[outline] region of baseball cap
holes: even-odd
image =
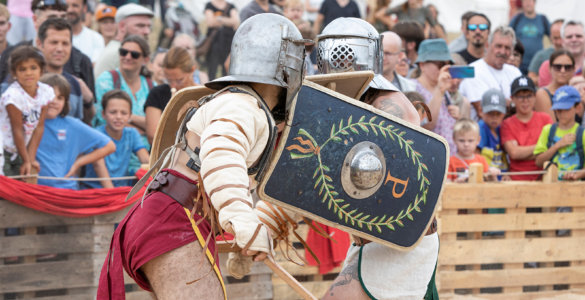
[[[518,77],[512,82],[511,89],[511,94],[512,96],[516,94],[517,92],[525,90],[536,92],[536,88],[534,82],[528,77],[523,75],[519,77]]]
[[[444,39],[428,39],[421,42],[419,46],[418,52],[418,56],[416,62],[439,61],[448,61],[453,62],[452,58],[449,51],[448,47]]]
[[[582,100],[579,93],[574,87],[565,85],[557,89],[553,97],[552,101],[552,105],[551,110],[562,110],[569,109]]]
[[[487,113],[492,111],[496,111],[500,112],[504,114],[506,113],[506,99],[503,93],[498,89],[493,88],[488,90],[482,95],[481,106],[483,112]]]
[[[115,18],[117,10],[116,7],[112,6],[105,6],[96,12],[96,20],[99,21],[106,18]]]
[[[147,16],[151,18],[155,16],[154,15],[153,12],[149,9],[143,6],[134,3],[130,3],[119,7],[116,13],[115,18],[116,23],[118,23],[128,17],[133,16],[139,15],[143,15]]]

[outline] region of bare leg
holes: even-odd
[[[158,300],[193,299],[224,299],[223,290],[216,274],[212,269],[210,264],[198,242],[193,242],[159,256],[151,260],[141,267],[141,269],[148,279],[152,289]],[[190,284],[186,282],[197,281]]]
[[[358,263],[357,259],[350,262],[344,266],[342,270],[338,276],[335,280],[330,288],[322,299],[324,300],[343,299],[355,299],[357,300],[362,299],[366,300],[370,299],[363,290],[360,283],[358,275]]]

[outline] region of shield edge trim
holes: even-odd
[[[318,84],[331,90],[335,90],[330,87],[330,84],[335,84],[335,86],[339,86],[338,82],[342,83],[345,81],[350,80],[355,83],[357,81],[363,80],[363,85],[356,90],[351,90],[353,95],[348,94],[344,94],[346,97],[358,99],[365,91],[369,86],[375,75],[372,71],[357,71],[355,72],[336,73],[326,74],[322,74],[306,76],[304,80]]]
[[[283,207],[301,215],[317,221],[329,226],[343,230],[349,233],[378,243],[400,251],[409,251],[415,248],[422,240],[436,215],[438,206],[444,191],[444,186],[447,178],[449,146],[446,140],[437,134],[418,126],[413,125],[390,114],[364,103],[312,82],[305,80],[302,84],[328,94],[341,100],[382,116],[409,128],[433,137],[442,142],[446,149],[445,172],[443,175],[443,183],[439,192],[437,200],[433,208],[433,212],[429,221],[414,244],[408,247],[400,246],[341,224],[334,222],[271,197],[265,193],[265,189],[267,181],[271,177],[276,165],[284,150],[285,145],[291,130],[291,125],[296,107],[298,94],[295,97],[291,106],[290,114],[286,121],[284,129],[279,141],[284,141],[279,143],[271,158],[263,180],[258,184],[257,193],[260,199],[270,202]]]

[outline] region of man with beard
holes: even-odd
[[[105,46],[103,37],[95,31],[85,26],[84,27],[83,18],[87,12],[87,0],[66,0],[67,4],[67,12],[66,19],[72,27],[73,33],[73,45],[90,58],[93,64],[95,63],[98,57],[103,50]]]
[[[510,94],[510,86],[513,80],[521,75],[520,70],[514,66],[505,63],[512,53],[516,40],[514,31],[511,27],[505,26],[499,26],[489,35],[487,51],[483,58],[474,62],[469,65],[475,68],[475,77],[464,79],[460,86],[460,91],[471,103],[474,109],[471,113],[471,117],[476,120],[482,119],[481,101],[483,93],[491,88],[499,89],[506,97],[509,104]]]
[[[472,63],[484,56],[486,47],[486,43],[488,38],[491,24],[488,18],[483,14],[479,13],[475,13],[468,18],[466,29],[466,35],[468,42],[467,47],[457,53],[468,64]]]

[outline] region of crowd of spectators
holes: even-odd
[[[40,180],[40,184],[76,189],[131,185],[131,181],[110,179],[134,174],[140,164],[148,162],[150,145],[163,110],[175,92],[186,87],[199,85],[228,73],[231,41],[240,23],[255,14],[268,12],[282,14],[296,24],[305,38],[314,39],[329,22],[340,17],[365,18],[383,35],[383,76],[413,100],[421,100],[427,104],[431,118],[418,106],[422,126],[444,137],[450,146],[450,180],[466,181],[470,162],[481,162],[489,180],[537,180],[538,174],[502,175],[503,172],[539,171],[550,160],[559,167],[561,180],[583,179],[583,131],[580,126],[583,119],[585,84],[582,69],[585,58],[585,28],[581,22],[573,20],[550,20],[535,11],[535,0],[521,0],[521,7],[508,24],[492,24],[488,16],[480,12],[468,11],[461,16],[461,35],[448,39],[444,28],[437,20],[439,12],[434,5],[423,6],[423,0],[410,0],[391,8],[392,0],[371,1],[367,15],[362,15],[355,0],[251,0],[239,10],[229,0],[209,0],[204,7],[201,25],[180,0],[161,0],[161,32],[153,32],[156,17],[152,8],[154,1],[40,0],[8,0],[6,6],[0,4],[0,136],[0,175],[26,175],[36,172],[44,176],[100,178],[87,182]],[[473,67],[474,77],[456,79],[449,70],[456,65]],[[306,74],[317,74],[315,50],[307,45]]]

